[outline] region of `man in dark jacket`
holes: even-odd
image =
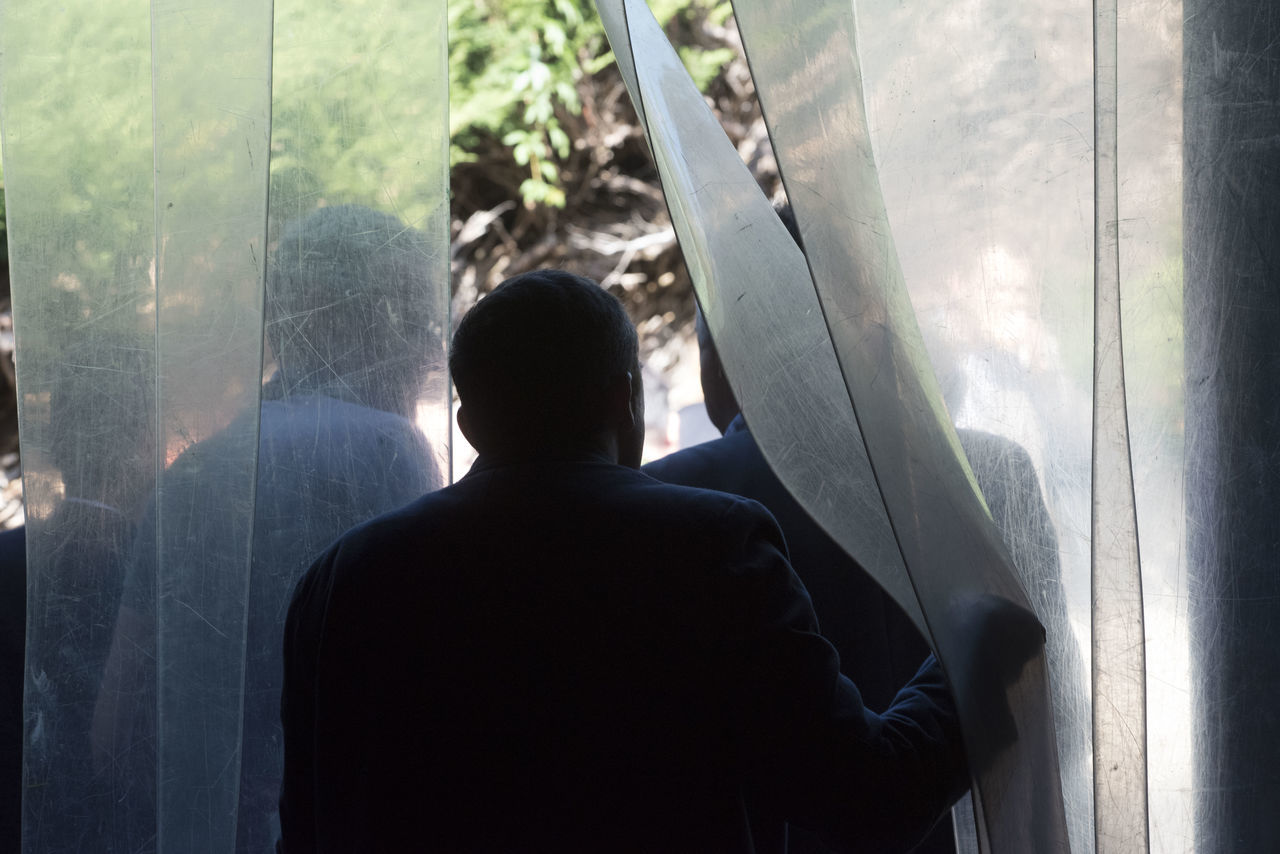
[[[619,303],[591,281],[547,270],[507,281],[466,315],[455,336],[449,364],[461,399],[459,424],[480,455],[463,480],[348,532],[313,565],[296,591],[285,632],[283,851],[782,851],[787,820],[817,830],[843,850],[907,850],[965,789],[966,773],[956,720],[939,668],[931,659],[880,716],[867,710],[829,643],[818,635],[809,597],[789,565],[778,526],[759,504],[719,493],[660,484],[637,471],[644,419],[635,333]]]
[[[811,595],[822,633],[839,652],[842,672],[857,685],[866,704],[873,709],[885,709],[928,651],[927,643],[906,614],[869,574],[811,518],[774,474],[748,429],[704,320],[698,314],[696,329],[700,353],[701,382],[708,416],[723,437],[688,448],[646,465],[642,471],[663,482],[723,491],[758,501],[775,517],[786,538],[791,563]],[[1043,602],[1042,613],[1061,614],[1054,625],[1065,625],[1065,604],[1057,564],[1057,541],[1032,463],[1025,450],[1009,439],[971,430],[959,430],[959,436],[997,524],[1003,533],[1018,525],[1023,535],[1013,540],[1012,551],[1034,598]],[[919,854],[951,854],[957,849],[951,823],[941,821],[915,851]],[[791,854],[816,854],[829,850],[818,838],[802,829],[791,832]],[[777,211],[798,245],[801,239],[789,205]]]
[[[704,395],[709,417],[724,436],[672,454],[645,466],[643,472],[663,482],[723,491],[757,500],[773,514],[785,535],[791,562],[812,596],[821,631],[839,652],[842,672],[858,686],[864,702],[872,709],[885,709],[893,702],[896,692],[929,652],[926,642],[903,611],[866,571],[820,528],[774,475],[743,419],[707,329],[699,315],[697,326]],[[939,822],[916,850],[920,854],[947,854],[956,850],[950,821]],[[795,827],[790,834],[790,854],[815,854],[830,850],[817,836]]]

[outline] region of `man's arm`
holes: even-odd
[[[817,633],[817,622],[807,593],[784,556],[781,536],[768,514],[756,512],[733,568],[734,609],[748,620],[731,653],[742,663],[740,709],[735,721],[756,796],[793,823],[814,829],[838,849],[907,850],[920,840],[967,786],[968,779],[957,716],[942,671],[931,657],[882,716],[867,710],[855,685],[839,673],[839,658],[833,647]]]

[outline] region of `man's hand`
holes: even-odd
[[[960,597],[953,601],[950,613],[953,640],[959,641],[949,658],[950,674],[967,709],[983,722],[983,730],[976,740],[971,732],[968,740],[971,765],[976,772],[999,750],[1014,742],[1018,735],[1008,696],[1008,688],[1018,681],[1026,664],[1040,654],[1045,645],[1046,635],[1044,627],[1032,612],[998,595],[984,594]]]

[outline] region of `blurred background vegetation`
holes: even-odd
[[[454,318],[504,278],[536,267],[557,266],[594,278],[622,298],[641,332],[656,452],[661,450],[666,415],[700,399],[693,358],[691,286],[669,220],[656,173],[593,4],[585,0],[450,0],[448,7],[451,268]],[[75,259],[48,294],[49,310],[147,324],[149,311],[113,311],[139,299],[138,280],[148,277],[153,223],[138,213],[152,204],[148,53],[144,17],[87,5],[83,14],[55,15],[41,23],[66,51],[6,68],[6,88],[26,93],[29,138],[40,137],[41,157],[27,157],[23,180],[54,189],[40,197],[40,210],[24,210],[25,222],[54,224],[75,246],[61,255]],[[320,203],[365,202],[377,191],[408,222],[424,224],[438,212],[438,201],[413,196],[412,180],[384,166],[406,160],[395,128],[433,120],[420,105],[394,96],[405,90],[404,63],[440,33],[402,26],[385,0],[350,0],[342,3],[276,4],[271,178]],[[651,7],[736,145],[770,195],[778,191],[777,173],[727,0],[650,0]],[[0,213],[0,459],[9,475],[0,488],[18,490],[17,430],[7,244]],[[90,74],[123,82],[92,109],[76,108]],[[66,61],[76,55],[108,59],[108,67]],[[333,73],[335,58],[351,60],[339,74]]]
[[[562,266],[601,282],[623,298],[642,334],[652,381],[664,382],[690,337],[692,290],[670,225],[655,169],[593,5],[579,0],[456,0],[450,3],[450,123],[455,315],[501,279],[538,266]],[[649,4],[743,156],[771,196],[779,189],[777,173],[728,0],[653,0]]]

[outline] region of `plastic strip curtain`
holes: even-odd
[[[1091,547],[1092,560],[1093,745],[1095,834],[1098,852],[1135,852],[1148,850],[1146,691],[1145,644],[1139,550],[1123,360],[1120,274],[1118,134],[1118,30],[1116,3],[1096,2],[1094,32],[1094,154],[1095,174],[1094,359]]]
[[[698,142],[671,159],[660,159],[667,201],[676,222],[681,248],[698,287],[699,302],[732,377],[736,398],[752,416],[752,431],[781,479],[794,494],[804,496],[806,509],[890,591],[923,633],[926,629],[879,495],[865,487],[873,478],[830,339],[821,321],[821,308],[805,267],[805,260],[746,171],[735,168],[722,146],[718,127],[676,65],[649,66],[670,49],[662,36],[643,30],[647,52],[639,70],[631,49],[636,35],[620,2],[596,3],[632,99],[649,135],[655,159],[665,157],[664,135],[685,128],[688,139]],[[641,97],[637,71],[663,75],[682,98],[658,101]],[[676,191],[714,174],[716,194],[695,194]],[[648,109],[661,110],[661,125],[647,117]],[[737,239],[738,231],[750,232],[754,239]],[[732,217],[716,216],[715,210],[732,211]],[[668,170],[680,170],[667,186]],[[763,276],[761,270],[777,271],[777,275]]]
[[[214,1],[198,4],[152,3],[152,48],[156,233],[157,447],[162,456],[154,505],[145,512],[124,588],[109,667],[127,668],[123,679],[103,683],[108,691],[143,673],[149,663],[123,651],[143,649],[155,631],[157,849],[224,852],[235,842],[236,789],[218,781],[238,778],[243,700],[249,545],[253,523],[257,440],[270,120],[270,3],[259,0]],[[154,601],[146,588],[154,576]]]
[[[850,47],[825,51],[850,31],[847,8],[736,7],[779,159],[816,267],[824,263],[823,216],[804,218],[803,207],[840,195],[844,167],[809,172],[818,180],[797,182],[797,167],[821,161],[820,137],[833,149],[868,136],[912,303],[967,455],[1048,635],[1062,778],[1072,850],[1143,850],[1175,851],[1267,848],[1274,835],[1265,802],[1274,785],[1273,741],[1249,742],[1246,708],[1269,709],[1275,680],[1255,678],[1266,655],[1264,603],[1274,600],[1260,520],[1270,513],[1270,482],[1247,462],[1274,441],[1266,377],[1274,359],[1275,293],[1265,272],[1275,209],[1262,201],[1273,184],[1259,141],[1274,137],[1275,112],[1263,114],[1277,83],[1276,17],[1268,4],[1109,4],[915,3],[863,0],[857,6],[868,119],[865,131],[838,110],[821,113],[827,128],[807,128],[795,113],[857,75]],[[655,149],[677,220],[691,207],[736,228],[748,222],[738,201],[753,196],[744,173],[682,184],[681,172],[702,161],[715,126],[705,121],[666,164]],[[730,270],[732,258],[706,259],[719,227],[699,225],[709,236],[680,234],[693,266]],[[1188,390],[1183,394],[1183,230],[1187,263],[1199,271],[1186,297]],[[1100,748],[1094,756],[1089,670],[1098,669]],[[642,88],[650,114],[658,97],[673,99],[679,72],[669,69],[661,92]],[[762,366],[748,353],[735,380],[751,386]],[[811,73],[806,87],[785,88],[779,70]],[[1029,513],[1044,498],[1052,529]],[[649,117],[650,136],[678,134]],[[752,222],[754,239],[769,230],[762,217]],[[1248,482],[1251,501],[1228,497]],[[1096,447],[1089,415],[1100,412]],[[1104,764],[1095,792],[1093,761]]]
[[[779,29],[740,4],[737,13],[767,116],[775,94],[788,105],[769,118],[780,162],[806,243],[812,276],[692,84],[644,3],[598,4],[642,117],[705,313],[753,431],[785,412],[854,405],[875,476],[845,485],[883,499],[915,591],[902,604],[923,612],[924,622],[956,689],[982,802],[979,836],[1009,850],[1057,850],[1067,846],[1043,659],[1031,662],[1010,690],[1008,708],[983,707],[978,699],[992,694],[979,683],[1004,666],[988,657],[976,666],[973,626],[963,624],[969,608],[989,593],[1021,606],[1027,601],[956,444],[930,377],[896,268],[869,153],[852,34],[852,11],[836,5],[793,4],[768,11],[793,25]],[[784,482],[805,484],[787,469],[845,457],[863,444],[852,424],[835,419],[806,429],[783,429],[756,438]],[[802,363],[837,360],[845,380],[821,390],[834,396],[815,402],[812,385],[782,388],[769,382],[787,366],[785,350],[761,353],[759,342],[791,339],[791,348],[818,354]],[[760,310],[787,298],[770,290],[812,288],[815,281],[820,312],[806,311],[784,328]],[[891,568],[863,560],[892,593],[903,589]],[[805,445],[817,436],[841,450],[814,453]],[[819,72],[770,78],[767,72],[802,72],[809,61]],[[734,340],[749,323],[764,334]],[[822,490],[825,470],[809,481]],[[855,538],[853,555],[865,557]]]
[[[445,3],[275,3],[240,0],[231,4],[81,3],[53,15],[36,3],[3,4],[2,122],[28,516],[28,628],[23,840],[26,850],[272,851],[279,775],[279,635],[291,587],[314,555],[345,528],[440,485],[448,466],[448,393],[443,354],[448,321]]]
[[[1049,641],[1063,781],[1073,850],[1142,850],[1146,834],[1154,851],[1195,851],[1192,806],[1200,798],[1191,775],[1192,716],[1183,486],[1183,371],[1182,244],[1183,26],[1200,19],[1180,4],[1138,0],[1109,4],[914,4],[861,0],[857,7],[872,142],[905,277],[952,415],[960,427],[1020,443],[1033,461],[1056,537],[1052,555],[1036,544],[1032,521],[1013,514],[1001,527],[1041,615],[1058,614]],[[1128,748],[1126,756],[1093,757],[1089,665],[1128,681],[1126,696],[1112,695],[1098,735]],[[1096,402],[1113,419],[1095,446],[1090,418]],[[1097,792],[1099,839],[1095,841],[1093,759],[1107,764]],[[1098,307],[1109,311],[1094,328],[1094,264],[1098,264]],[[1110,374],[1094,394],[1094,356]],[[1091,639],[1091,611],[1097,605],[1104,630]],[[998,462],[968,449],[977,471]],[[1146,745],[1142,734],[1142,688],[1148,692]],[[1125,486],[1130,453],[1134,486]],[[1129,446],[1115,432],[1128,426]],[[1132,540],[1135,497],[1138,541]],[[1120,387],[1128,408],[1115,406]],[[1123,351],[1123,386],[1116,372]],[[1037,582],[1061,576],[1060,586]],[[1141,578],[1134,572],[1140,545]]]
[[[99,3],[80,0],[54,16],[43,4],[4,2],[0,22],[0,129],[3,135],[9,256],[18,347],[19,404],[27,525],[27,642],[23,776],[24,843],[27,851],[92,849],[106,838],[124,850],[141,850],[155,826],[129,839],[128,815],[115,805],[132,794],[108,756],[95,761],[89,741],[95,706],[116,619],[137,519],[154,496],[157,444],[155,437],[155,249],[150,32],[150,9],[146,2]],[[138,754],[150,753],[151,771],[137,783],[154,782],[154,752],[140,747]]]

